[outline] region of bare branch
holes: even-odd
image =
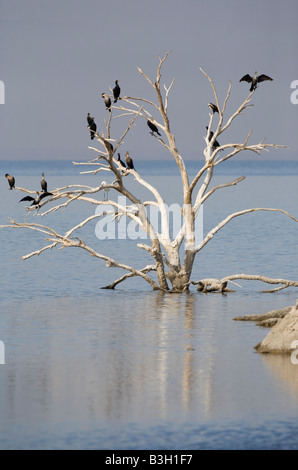
[[[30,223],[21,223],[17,222],[12,219],[9,218],[10,223],[5,225],[0,225],[0,228],[27,228],[31,230],[35,230],[42,233],[46,234],[46,235],[58,237],[58,234],[52,229],[46,226],[40,224]]]
[[[154,88],[154,84],[149,78],[142,70],[140,67],[137,67],[138,70],[141,75],[147,80],[150,85]]]
[[[26,255],[21,258],[24,260],[26,260],[34,256],[38,256],[43,252],[47,250],[49,250],[57,246],[58,244],[58,242],[54,242],[50,245],[46,246],[41,249],[31,253],[31,254]]]
[[[208,80],[213,90],[214,95],[216,102],[216,103],[219,113],[220,118],[222,118],[222,113],[219,102],[218,96],[214,85],[213,82],[207,73],[200,67],[201,72],[203,73]],[[226,102],[228,98],[227,96],[226,100]]]
[[[173,79],[169,87],[167,88],[164,84],[165,92],[166,90],[165,101],[165,111],[167,114],[168,106],[168,99],[169,93],[174,83],[175,79]]]
[[[141,107],[134,102],[136,101],[140,101],[148,104],[158,109],[158,106],[153,102],[147,99],[143,98],[135,97],[125,96],[121,98],[121,100],[133,105],[140,108]],[[123,109],[122,105],[117,107],[114,108],[116,109]],[[116,116],[116,118],[118,117],[120,116]]]
[[[229,85],[225,100],[224,101],[222,109],[222,114],[224,114],[228,100],[230,96],[231,86],[231,84],[232,86],[231,81],[229,81]]]
[[[244,101],[234,113],[228,120],[226,123],[221,129],[218,135],[221,133],[222,133],[230,126],[232,122],[243,110],[252,106],[248,104],[250,101],[255,91],[254,89],[247,97]]]
[[[106,286],[101,288],[102,289],[113,289],[119,284],[129,278],[137,276],[136,275],[136,274],[131,272],[124,275]],[[156,271],[156,266],[152,265],[149,265],[139,271],[141,272],[145,274],[146,274],[151,271]]]
[[[222,281],[222,282],[235,280],[236,279],[250,280],[259,281],[269,284],[281,284],[284,286],[277,289],[279,290],[282,289],[289,287],[298,287],[298,282],[279,278],[275,279],[273,279],[263,275],[256,275],[238,274],[234,274],[236,275],[227,276],[220,280]]]
[[[238,285],[232,281],[238,279],[258,281],[264,282],[264,283],[277,285],[278,284],[282,284],[282,286],[272,290],[268,291],[262,291],[263,293],[276,292],[276,291],[290,287],[298,287],[298,282],[284,279],[273,279],[263,275],[256,275],[238,274],[234,274],[236,275],[227,276],[221,279],[206,278],[195,282],[191,280],[191,284],[198,285],[197,290],[204,293],[211,292],[232,292],[227,287],[228,282]],[[251,315],[249,316],[233,318],[236,320],[259,320],[259,315]],[[269,312],[268,318],[270,318],[272,312]],[[278,311],[274,311],[275,313],[275,318]],[[266,318],[264,315],[262,319]]]
[[[44,251],[48,249],[51,249],[59,244],[64,248],[67,247],[78,247],[83,249],[90,253],[92,257],[93,256],[106,261],[107,267],[117,267],[128,271],[134,275],[142,277],[146,281],[155,289],[159,289],[159,288],[155,281],[148,276],[143,272],[125,264],[120,263],[109,257],[97,252],[87,245],[81,240],[77,238],[71,239],[66,236],[62,236],[49,227],[38,224],[20,223],[11,220],[11,225],[0,226],[0,228],[6,227],[17,228],[25,228],[35,230],[39,232],[54,236],[55,238],[54,240],[48,239],[53,242],[52,244],[42,248],[41,250],[35,251],[22,258],[27,259],[34,256],[37,256]],[[76,226],[71,232],[77,228]],[[84,224],[82,222],[82,227]],[[87,220],[83,222],[87,222]]]
[[[204,196],[200,201],[200,205],[204,203],[208,197],[209,198],[216,190],[228,187],[237,185],[238,183],[242,181],[247,177],[244,176],[242,176],[231,182],[222,184],[216,186],[210,190]],[[196,210],[195,206],[194,205],[194,210]]]
[[[227,217],[208,233],[202,242],[197,247],[195,251],[198,252],[213,238],[216,233],[220,230],[228,223],[233,219],[248,213],[260,211],[276,212],[280,212],[286,215],[296,222],[298,222],[298,220],[287,212],[281,209],[273,208],[250,208],[252,209],[248,209],[236,212],[232,214]]]
[[[123,142],[125,137],[128,133],[134,124],[134,123],[139,116],[142,112],[143,111],[143,107],[140,107],[139,111],[136,114],[130,121],[126,129],[118,141],[118,142],[115,148],[114,153],[116,152],[119,147],[120,147]]]

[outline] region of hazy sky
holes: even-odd
[[[231,97],[227,111],[232,113],[248,93],[249,85],[238,81],[244,74],[258,72],[270,75],[275,81],[260,84],[253,98],[254,107],[241,116],[226,135],[221,136],[220,143],[243,140],[252,127],[252,141],[258,141],[265,136],[268,142],[289,145],[287,152],[273,150],[262,158],[296,158],[298,142],[298,105],[291,104],[291,82],[298,79],[298,31],[297,26],[298,0],[183,0],[58,0],[0,0],[0,79],[5,83],[5,104],[0,104],[1,146],[0,159],[33,159],[86,160],[96,156],[88,147],[91,143],[86,125],[86,112],[94,116],[100,132],[104,127],[104,118],[108,116],[101,97],[103,91],[107,92],[118,78],[122,95],[139,96],[153,99],[152,90],[136,70],[139,65],[154,81],[159,56],[172,51],[163,69],[162,84],[169,85],[173,77],[175,82],[170,96],[169,111],[171,125],[179,151],[187,159],[201,159],[204,145],[203,135],[209,118],[207,103],[214,100],[210,86],[200,71],[200,66],[212,77],[222,101],[231,79],[232,83]],[[134,159],[167,159],[167,153],[149,133],[145,121],[140,118],[120,149],[122,154],[129,150]],[[115,119],[113,123],[112,137],[119,138],[127,124],[126,119]]]

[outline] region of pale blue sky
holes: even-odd
[[[169,84],[174,77],[175,83],[170,98],[169,111],[172,129],[175,133],[178,149],[186,159],[201,159],[204,143],[203,136],[208,119],[208,101],[214,101],[210,87],[198,67],[201,67],[212,76],[221,100],[227,90],[229,78],[233,82],[229,111],[233,111],[247,95],[249,86],[238,81],[246,73],[252,74],[256,71],[270,75],[275,81],[261,84],[253,97],[254,107],[246,112],[220,141],[224,143],[243,140],[253,127],[252,140],[258,141],[264,137],[270,142],[288,145],[290,149],[286,151],[271,151],[262,158],[296,158],[298,142],[298,106],[291,103],[291,82],[298,79],[297,54],[298,35],[297,28],[298,0],[253,0],[246,2],[239,0],[119,0],[104,1],[100,0],[0,0],[0,78],[5,84],[5,104],[0,106],[1,144],[0,159],[33,159],[86,160],[94,156],[87,146],[91,143],[86,125],[86,115],[89,111],[95,118],[99,130],[104,129],[104,119],[107,115],[101,96],[118,78],[123,94],[153,98],[152,91],[137,70],[138,65],[154,80],[159,56],[170,50],[170,55],[165,65],[161,83]],[[139,120],[122,147],[121,152],[129,150],[136,159],[168,159],[166,151],[150,136],[144,120]],[[126,124],[125,120],[114,120],[112,137],[119,138]]]

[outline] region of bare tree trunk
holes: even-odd
[[[153,254],[154,258],[156,262],[156,270],[157,274],[158,282],[159,285],[162,290],[169,290],[169,287],[166,278],[165,274],[163,257],[162,256],[160,246],[158,240],[153,240],[152,244]]]

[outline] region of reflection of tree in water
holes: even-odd
[[[160,316],[159,331],[159,365],[158,370],[160,389],[161,408],[166,415],[172,397],[178,408],[184,409],[184,411],[196,410],[196,403],[201,407],[197,411],[206,412],[210,411],[212,403],[212,389],[215,348],[211,337],[214,333],[212,317],[208,312],[209,322],[205,318],[205,313],[197,310],[197,296],[191,293],[179,294],[166,294],[159,292],[156,298],[156,310]],[[181,323],[180,334],[176,339],[172,337],[171,321]],[[174,328],[176,335],[179,328],[175,324]],[[176,402],[181,400],[181,406]],[[171,381],[173,375],[176,380]],[[206,329],[206,335],[203,334]]]
[[[109,348],[102,359],[100,388],[103,395],[104,415],[109,418],[129,415],[131,420],[142,417],[144,421],[157,418],[170,419],[189,412],[195,415],[210,413],[214,398],[213,381],[216,349],[215,332],[217,311],[209,305],[208,311],[199,310],[197,294],[170,294],[159,291],[142,296],[141,305],[136,298],[134,309],[131,313],[132,322],[129,322],[125,313],[122,319],[120,314],[114,329],[109,324]]]

